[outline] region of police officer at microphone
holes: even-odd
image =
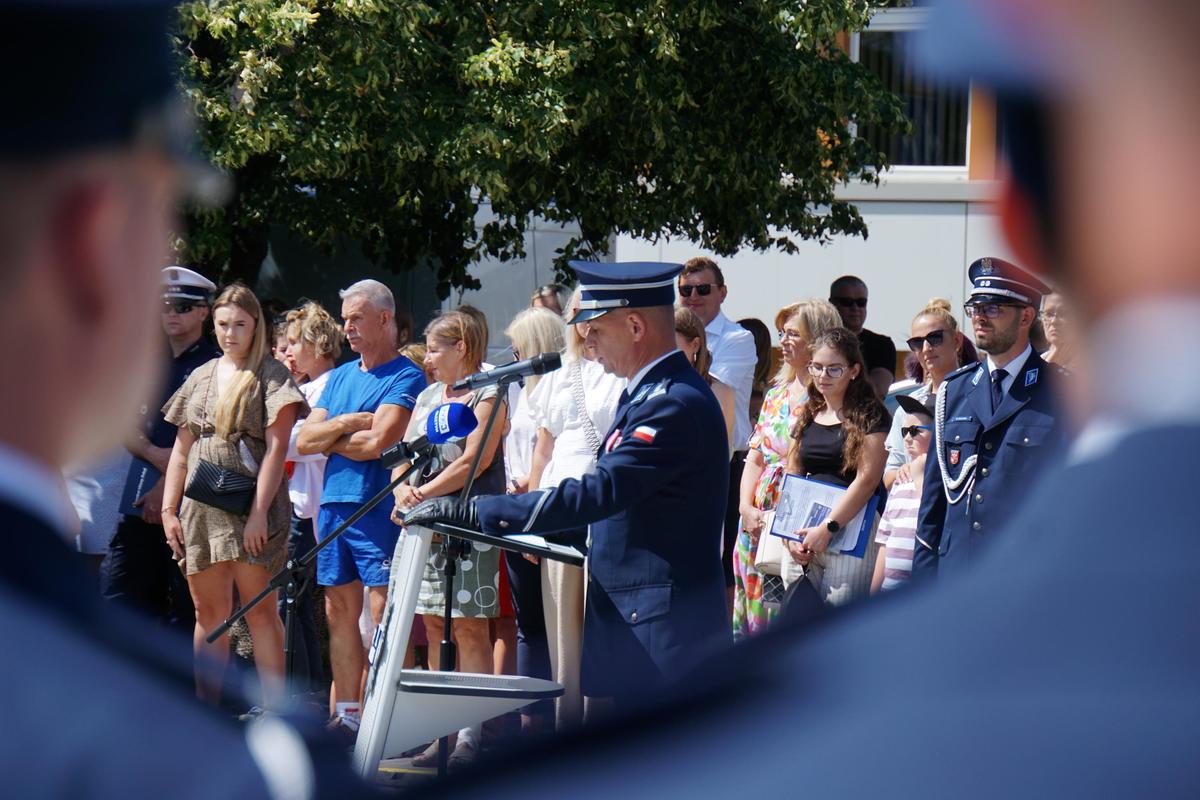
[[[1064,455],[1066,433],[1061,419],[1056,384],[1063,379],[1061,369],[1044,361],[1029,343],[1030,329],[1037,317],[1042,295],[1050,290],[1040,279],[1018,266],[998,258],[982,258],[969,265],[969,276],[973,286],[965,306],[979,349],[987,354],[985,362],[964,367],[946,377],[938,392],[935,410],[934,457],[928,458],[913,565],[914,578],[958,570],[968,565],[988,536],[1010,518],[1035,485],[1041,470]]]
[[[404,518],[408,525],[442,521],[476,527],[495,535],[555,532],[591,523],[581,685],[586,696],[614,698],[618,706],[626,706],[669,685],[707,654],[730,641],[725,605],[720,546],[728,473],[727,444],[720,407],[708,387],[675,344],[673,308],[677,264],[571,262],[581,282],[581,303],[572,324],[585,323],[586,341],[607,371],[628,379],[612,428],[605,434],[594,473],[561,483],[557,488],[520,495],[480,497],[462,506],[456,498],[438,498],[419,504]]]

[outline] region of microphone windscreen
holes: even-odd
[[[539,355],[535,357],[535,374],[542,374],[559,369],[562,363],[562,356],[560,352],[556,351],[550,351]]]
[[[425,424],[427,440],[433,444],[440,444],[465,437],[475,430],[478,425],[478,421],[472,409],[461,403],[445,403],[431,411]]]

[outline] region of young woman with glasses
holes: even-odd
[[[781,309],[774,319],[781,347],[782,363],[770,389],[766,392],[757,422],[750,439],[740,487],[739,508],[741,523],[734,553],[734,587],[733,632],[736,640],[764,631],[772,617],[774,606],[764,602],[764,578],[754,567],[754,555],[765,525],[765,514],[776,507],[790,443],[790,432],[796,417],[806,398],[807,367],[810,355],[809,342],[826,331],[840,326],[841,320],[836,309],[827,301],[814,299],[791,304]]]
[[[922,403],[927,397],[935,396],[943,378],[964,363],[963,353],[970,345],[959,329],[957,321],[951,312],[950,302],[942,298],[933,298],[914,318],[911,325],[911,337],[907,341],[908,348],[919,361],[923,383],[908,395]],[[884,486],[889,489],[898,478],[907,479],[909,471],[907,466],[910,460],[900,428],[909,424],[907,412],[902,408],[897,408],[885,445],[888,455],[884,475]],[[968,358],[974,362],[974,348],[970,347]]]
[[[882,488],[881,482],[885,460],[884,440],[891,419],[867,379],[857,336],[846,328],[834,328],[812,342],[807,396],[791,434],[792,441],[787,464],[788,472],[847,488],[822,522],[794,532],[804,541],[787,543],[793,560],[805,568],[806,575],[824,602],[838,606],[868,593],[877,549],[873,528],[863,558],[828,551],[828,546],[843,525],[847,525]],[[785,583],[799,576],[792,570],[785,569]]]

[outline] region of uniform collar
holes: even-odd
[[[0,499],[43,522],[64,536],[68,535],[75,526],[75,515],[60,476],[42,463],[5,444],[0,442]]]
[[[1194,344],[1200,340],[1200,296],[1144,298],[1121,305],[1092,326],[1086,348],[1091,353],[1104,354],[1104,364],[1136,364],[1145,374],[1153,376],[1153,402],[1147,402],[1145,386],[1140,382],[1116,380],[1100,383],[1094,379],[1090,394],[1095,407],[1073,446],[1070,457],[1074,463],[1104,456],[1124,437],[1138,430],[1174,424],[1200,424],[1200,353]]]
[[[676,348],[652,361],[646,365],[629,380],[627,392],[631,396],[635,395],[639,386],[653,368],[676,353],[682,353],[682,351]]]
[[[1028,343],[1021,353],[1011,361],[1003,366],[1003,368],[1008,376],[1012,377],[1020,373],[1026,362],[1032,353],[1032,347]],[[989,376],[998,368],[991,355],[987,355],[986,364]]]

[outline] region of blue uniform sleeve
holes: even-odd
[[[653,494],[687,466],[694,453],[694,444],[701,433],[694,415],[678,400],[665,396],[646,401],[636,414],[631,413],[621,435],[621,442],[598,460],[595,471],[579,479],[566,479],[555,489],[522,495],[480,497],[475,504],[484,532],[499,535],[526,532],[553,532],[574,528],[607,518]]]
[[[426,387],[427,382],[423,373],[419,370],[407,370],[397,376],[391,383],[386,394],[380,404],[394,404],[411,411],[415,406],[417,398]]]

